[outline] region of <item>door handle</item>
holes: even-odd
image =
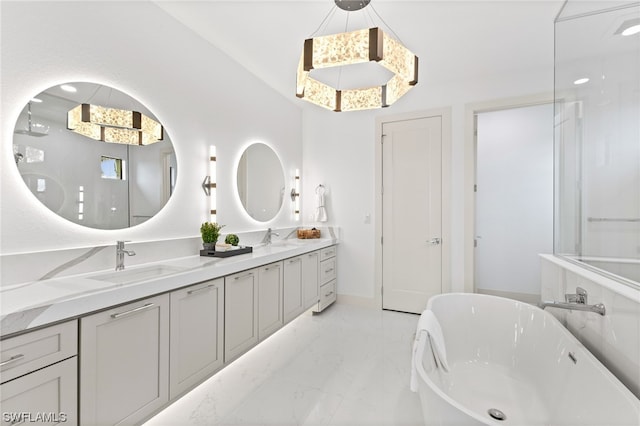
[[[434,238],[432,239],[427,241],[428,244],[433,245],[439,245],[441,243],[441,239],[439,238]]]

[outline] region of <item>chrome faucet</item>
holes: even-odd
[[[124,270],[125,267],[124,260],[124,254],[127,254],[129,256],[134,256],[136,255],[135,251],[131,250],[125,250],[125,242],[129,241],[117,241],[116,250],[116,266],[115,271]]]
[[[273,235],[278,236],[279,236],[279,233],[273,232],[271,228],[268,228],[264,238],[263,237],[262,243],[268,245],[272,243],[271,238]]]
[[[603,316],[607,313],[604,304],[600,303],[593,305],[588,305],[588,295],[586,290],[577,286],[575,294],[565,294],[565,302],[549,301],[544,301],[540,303],[539,308],[544,309],[547,307],[551,307],[563,309],[583,311],[593,312]]]

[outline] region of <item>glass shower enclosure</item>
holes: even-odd
[[[554,99],[555,116],[554,131],[555,162],[554,253],[630,286],[640,288],[640,2],[590,2],[567,0],[555,20]]]

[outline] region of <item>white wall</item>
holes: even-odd
[[[552,255],[543,255],[541,259],[541,292],[542,300],[555,300],[564,301],[564,294],[575,294],[577,285],[587,290],[589,304],[604,303],[607,315],[603,316],[589,312],[547,308],[579,340],[623,383],[640,399],[640,315],[640,293],[638,289],[630,287]]]
[[[374,186],[375,117],[452,106],[452,188],[449,194],[452,206],[451,285],[452,291],[464,291],[464,270],[464,208],[464,173],[465,109],[468,104],[543,93],[553,93],[553,17],[539,13],[538,7],[549,9],[549,4],[526,2],[517,4],[508,2],[449,3],[429,3],[425,7],[436,4],[437,14],[424,13],[419,15],[420,25],[441,29],[442,33],[426,40],[422,50],[428,52],[429,48],[444,49],[451,38],[457,37],[451,31],[452,25],[464,32],[466,19],[472,21],[471,15],[492,17],[499,20],[492,27],[495,49],[490,56],[477,58],[472,31],[468,33],[463,46],[452,43],[450,55],[456,56],[456,62],[461,64],[447,73],[441,69],[447,65],[437,64],[439,75],[451,75],[453,79],[437,81],[430,79],[432,65],[428,54],[420,58],[421,71],[418,85],[391,107],[383,110],[335,113],[318,108],[305,110],[303,121],[303,209],[306,217],[315,209],[313,191],[318,182],[327,185],[327,206],[330,223],[340,226],[344,238],[339,250],[338,295],[360,297],[364,303],[375,303],[374,250],[377,243],[374,239],[375,222],[382,219],[375,217]],[[539,52],[544,59],[536,67],[521,67],[519,63],[510,62],[508,45]],[[518,32],[518,25],[526,23],[530,31],[524,33]],[[366,214],[371,214],[371,223],[365,223]],[[508,37],[509,42],[504,49],[499,48]],[[533,26],[531,19],[538,19]]]
[[[199,224],[207,218],[207,201],[200,186],[207,170],[209,144],[217,145],[218,192],[218,222],[225,224],[228,232],[292,226],[290,209],[285,209],[271,222],[260,224],[246,216],[236,195],[234,175],[237,161],[245,147],[254,142],[262,141],[274,147],[283,163],[285,175],[302,166],[301,113],[293,103],[285,99],[210,44],[205,42],[152,3],[144,2],[1,2],[1,89],[2,93],[0,213],[1,222],[0,253],[5,254],[112,244],[119,239],[146,241],[199,236]],[[92,230],[67,222],[42,206],[26,188],[13,162],[12,145],[14,125],[22,108],[31,97],[50,86],[71,81],[90,81],[104,84],[128,93],[152,110],[170,134],[175,147],[178,165],[177,189],[165,208],[154,219],[130,229],[115,231]]]

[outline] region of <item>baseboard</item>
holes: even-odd
[[[525,303],[537,305],[540,302],[541,298],[540,294],[535,294],[512,292],[502,291],[498,290],[482,289],[476,289],[476,293],[497,296],[511,299],[523,302]]]
[[[371,308],[380,309],[379,302],[374,298],[367,298],[358,296],[344,295],[338,294],[336,303],[348,305],[352,305]]]

